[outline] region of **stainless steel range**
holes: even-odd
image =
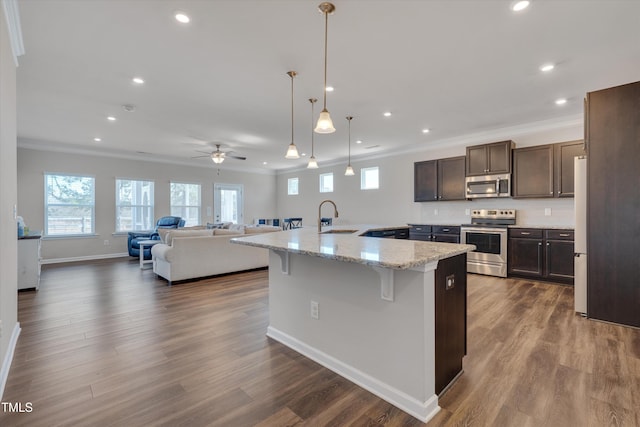
[[[507,277],[507,252],[508,226],[516,223],[516,211],[512,209],[500,209],[494,210],[481,209],[472,211],[470,224],[461,225],[461,243],[476,245],[476,250],[467,254],[467,272],[503,277]]]

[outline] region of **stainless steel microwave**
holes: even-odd
[[[466,177],[466,198],[482,198],[505,197],[511,197],[511,174],[495,174],[497,175],[476,176]]]

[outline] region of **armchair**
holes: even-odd
[[[140,252],[139,241],[148,240],[161,240],[157,231],[158,229],[177,228],[184,227],[185,222],[182,218],[173,216],[166,216],[159,219],[158,220],[155,227],[152,232],[128,232],[128,252],[131,257],[140,257]],[[151,248],[147,247],[144,251],[144,259],[147,260],[151,259]]]

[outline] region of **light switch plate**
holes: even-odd
[[[544,212],[545,216],[551,216],[552,214],[552,209],[550,208],[545,208]]]

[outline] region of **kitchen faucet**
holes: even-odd
[[[338,218],[339,215],[336,204],[331,200],[328,199],[321,202],[318,209],[318,232],[322,232],[322,225],[321,216],[322,218],[321,209],[323,205],[323,204],[328,202],[332,204],[334,208],[335,218]]]

